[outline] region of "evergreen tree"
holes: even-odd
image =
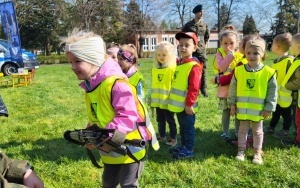
[[[163,19],[160,26],[160,29],[164,30],[168,29],[168,25],[165,19]]]
[[[292,34],[296,34],[299,30],[299,21],[300,11],[299,4],[299,0],[279,0],[277,3],[279,8],[279,12],[276,14],[275,18],[275,22],[271,27],[272,32],[273,30],[273,35],[277,35],[281,33],[288,32]]]
[[[253,34],[257,34],[258,30],[257,30],[255,22],[252,16],[251,14],[251,16],[247,15],[245,18],[243,25],[243,33],[244,35]]]
[[[141,31],[144,27],[144,22],[142,13],[139,6],[136,2],[135,0],[131,0],[129,3],[125,12],[125,30],[124,37],[125,43],[134,43],[134,35],[138,32],[143,32]]]

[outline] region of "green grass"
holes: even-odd
[[[9,118],[0,117],[0,131],[1,137],[0,148],[11,157],[21,159],[29,159],[34,166],[37,173],[45,183],[46,188],[84,188],[101,187],[101,177],[102,171],[93,167],[83,147],[68,143],[62,136],[64,131],[77,128],[84,128],[87,122],[83,96],[83,92],[78,86],[79,82],[71,70],[69,64],[60,64],[58,65],[42,65],[36,72],[33,85],[26,87],[11,88],[1,87],[0,91],[9,111]],[[267,135],[264,142],[264,165],[258,166],[251,163],[253,151],[250,149],[246,151],[247,158],[245,162],[237,162],[234,158],[236,154],[236,148],[222,141],[220,137],[221,131],[221,113],[217,108],[217,99],[215,95],[216,87],[208,83],[209,98],[200,97],[200,110],[197,114],[196,127],[196,136],[195,157],[188,160],[176,161],[171,158],[168,152],[169,147],[161,143],[161,149],[156,152],[150,149],[149,156],[140,180],[141,187],[153,188],[170,187],[248,187],[300,187],[300,181],[299,174],[300,162],[299,158],[300,150],[296,148],[286,148],[281,145],[280,140]],[[142,59],[141,70],[148,82],[150,78],[150,70],[152,66],[152,59]],[[213,58],[209,55],[208,72],[208,79],[212,77],[212,71],[211,62]],[[270,64],[276,56],[269,54],[266,64]],[[234,126],[232,121],[231,128],[233,132]],[[281,121],[278,130],[283,126]],[[153,119],[153,123],[156,128],[156,123]],[[263,123],[268,125],[268,120]]]

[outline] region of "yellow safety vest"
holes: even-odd
[[[192,61],[177,66],[175,70],[171,85],[171,89],[169,97],[168,109],[172,112],[179,113],[177,112],[182,112],[185,108],[187,91],[188,89],[188,79],[191,69],[192,71],[193,66],[197,66],[198,64],[197,62],[193,61]],[[198,102],[197,100],[193,106],[195,112],[199,111],[198,110]]]
[[[282,82],[280,88],[278,92],[278,103],[281,107],[285,108],[290,106],[292,102],[292,91],[285,88],[286,83],[288,82],[290,78],[298,67],[300,66],[300,59],[294,61],[288,71],[288,72]],[[298,91],[298,107],[300,107],[300,88]]]
[[[237,81],[237,120],[248,120],[252,121],[257,122],[263,119],[261,115],[261,111],[263,110],[265,103],[265,99],[267,95],[267,87],[269,81],[275,73],[275,70],[267,66],[265,66],[260,70],[256,72],[248,72],[244,66],[235,67],[236,69],[234,74]]]
[[[114,110],[111,104],[111,95],[112,95],[111,91],[113,86],[116,81],[123,81],[131,86],[133,93],[135,93],[135,88],[126,81],[119,78],[120,77],[112,76],[106,79],[92,91],[86,93],[85,97],[87,110],[89,119],[91,124],[97,124],[99,127],[104,129],[107,125],[107,124],[111,122],[115,116]],[[133,158],[127,155],[122,155],[118,153],[112,151],[108,153],[104,152],[100,150],[101,158],[104,164],[127,164],[137,162]],[[143,147],[128,146],[128,148],[134,157],[138,160],[142,160],[146,155],[146,149]],[[126,139],[132,140],[133,139],[143,139],[136,125],[134,130],[126,135]]]
[[[151,90],[151,107],[158,107],[162,109],[168,109],[168,98],[171,88],[171,84],[172,78],[174,74],[176,66],[172,66],[164,68],[157,69],[159,68],[153,68],[152,71],[152,78],[151,85],[152,83]]]
[[[286,56],[282,58],[279,59],[282,59],[278,62],[273,64],[272,67],[272,68],[276,70],[277,74],[276,75],[277,81],[277,85],[280,86],[283,80],[287,73],[287,66],[289,62],[292,63],[294,58],[294,57],[289,55],[287,56]],[[279,90],[279,87],[278,88]]]
[[[142,116],[144,120],[145,121],[148,132],[148,135],[151,135],[151,145],[154,150],[158,150],[160,148],[159,143],[156,136],[156,133],[152,124],[150,120],[149,114],[145,105],[142,100],[138,96],[137,99],[139,104],[138,107],[138,112],[141,118]],[[135,88],[136,89],[139,82],[143,82],[143,87],[144,85],[144,79],[142,73],[138,71],[137,70],[134,74],[129,77],[129,81]],[[145,93],[145,87],[144,87],[143,88],[143,93]],[[135,93],[136,95],[136,91],[135,89]]]
[[[233,53],[234,59],[229,66],[229,68],[222,74],[227,75],[231,73],[231,72],[236,66],[239,62],[242,62],[243,64],[247,63],[247,61],[245,57],[244,59],[244,55],[239,52],[235,52]],[[213,70],[215,75],[219,75],[220,74],[218,66],[216,59],[216,57],[215,56],[213,63]],[[218,48],[217,51],[221,54],[223,58],[225,58],[227,54],[226,53],[223,48]]]
[[[144,82],[144,79],[142,73],[138,71],[137,70],[134,74],[129,77],[129,82],[136,87],[137,87],[137,86],[140,81]]]

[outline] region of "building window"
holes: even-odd
[[[150,51],[154,51],[157,44],[157,40],[156,36],[151,36],[151,46]]]
[[[162,39],[162,41],[168,41],[168,37],[167,36],[163,36]]]
[[[149,51],[149,39],[148,38],[144,38],[143,51]]]
[[[175,46],[174,37],[170,37],[169,39],[170,43],[174,44]]]

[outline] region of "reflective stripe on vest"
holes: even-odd
[[[135,93],[136,91],[134,87],[125,80],[121,78],[115,76],[111,76],[106,79],[92,91],[86,93],[85,97],[86,101],[86,105],[90,122],[90,124],[97,124],[99,127],[104,129],[107,125],[107,124],[111,122],[115,116],[114,110],[111,104],[111,95],[112,95],[111,91],[113,86],[116,81],[124,81],[124,83],[128,83],[132,89],[132,92]],[[133,163],[136,161],[127,155],[122,155],[118,153],[112,151],[108,153],[101,151],[100,150],[101,158],[104,164],[124,164]],[[130,151],[137,160],[142,160],[146,155],[146,151],[144,147],[127,146]],[[143,139],[139,131],[136,126],[134,130],[126,135],[126,139]]]
[[[278,103],[281,107],[285,108],[290,106],[292,102],[293,98],[292,97],[292,91],[285,88],[285,86],[288,81],[293,74],[300,65],[300,60],[295,60],[290,67],[286,75],[281,84],[280,88],[278,92]],[[300,107],[300,88],[298,91],[298,107]]]
[[[238,52],[234,52],[233,57],[234,55],[234,58],[232,62],[230,64],[227,70],[222,73],[225,75],[231,74],[230,73],[236,66],[239,62],[242,62],[243,64],[247,63],[247,60],[244,58],[243,57],[244,55]],[[213,71],[215,75],[219,75],[221,72],[219,70],[217,61],[215,56],[215,58],[213,64]],[[223,58],[225,58],[227,54],[226,53],[223,48],[218,48],[217,51],[219,51],[219,52]]]
[[[250,120],[256,122],[262,120],[261,111],[263,110],[265,103],[265,99],[267,95],[268,85],[269,81],[275,73],[275,70],[267,66],[265,66],[260,70],[256,72],[248,72],[244,66],[239,66],[234,73],[237,81],[237,119],[242,120]]]
[[[168,109],[172,112],[179,113],[177,112],[182,112],[185,108],[185,104],[186,96],[188,88],[188,77],[193,67],[193,66],[198,65],[198,63],[193,61],[192,62],[184,63],[186,64],[177,65],[172,81],[172,85],[169,98]],[[198,100],[193,106],[195,112],[199,111],[198,110]]]
[[[141,118],[142,116],[145,123],[146,128],[148,136],[151,138],[150,142],[152,147],[154,150],[158,150],[160,148],[159,143],[156,136],[156,133],[152,124],[150,120],[150,118],[149,114],[145,105],[139,97],[136,97],[136,99],[138,106],[138,112]],[[135,96],[137,96],[136,94],[135,92]],[[142,113],[144,114],[141,114]]]
[[[137,106],[139,116],[142,118],[145,123],[147,131],[148,136],[151,138],[150,142],[152,147],[154,150],[158,150],[160,146],[156,136],[156,133],[152,124],[150,120],[149,114],[146,107],[145,106],[142,101],[143,100],[138,97],[137,96],[137,92],[136,88],[139,82],[142,81],[142,83],[144,83],[144,79],[142,74],[138,71],[137,70],[129,79],[130,84],[131,82],[131,87],[133,86],[135,89],[132,88],[135,98]],[[145,93],[144,90],[143,92]]]
[[[167,109],[168,107],[168,98],[171,88],[171,82],[176,66],[173,66],[164,68],[160,69],[154,68],[152,70],[152,78],[151,85],[152,83],[151,96],[151,107],[158,107],[162,109]]]

